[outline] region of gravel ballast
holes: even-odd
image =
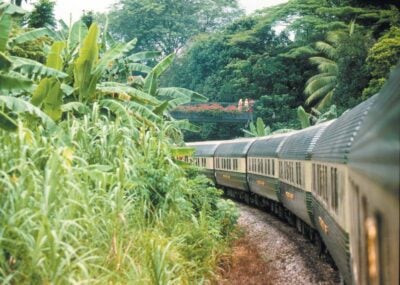
[[[285,223],[274,216],[255,208],[237,202],[237,206],[240,212],[239,226],[243,231],[244,236],[234,244],[233,256],[229,266],[225,270],[219,284],[266,284],[285,285],[294,284],[298,285],[303,284],[329,285],[340,284],[339,272],[323,259],[319,258],[317,248],[309,241],[297,232],[295,228]]]

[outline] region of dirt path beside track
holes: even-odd
[[[243,231],[243,235],[234,245],[232,258],[224,266],[224,271],[218,283],[220,285],[265,284],[278,285],[302,284],[307,285],[313,284],[318,285],[333,285],[340,284],[339,273],[335,270],[325,261],[319,259],[316,247],[302,236],[297,233],[296,229],[284,223],[277,218],[258,209],[253,208],[243,204],[237,203],[240,213],[239,226]]]

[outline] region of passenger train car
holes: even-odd
[[[400,66],[398,66],[380,93],[365,101],[335,120],[290,133],[257,138],[231,140],[227,141],[191,143],[187,144],[195,149],[194,160],[216,184],[220,188],[224,189],[227,195],[260,205],[286,219],[319,245],[321,249],[326,248],[339,270],[345,284],[367,284],[372,285],[399,284],[399,222],[400,128]]]

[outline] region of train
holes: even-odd
[[[399,205],[400,107],[400,64],[391,74],[390,78],[379,93],[342,114],[339,118],[300,130],[287,133],[255,138],[245,138],[221,141],[192,142],[185,144],[195,150],[191,160],[207,176],[230,197],[236,198],[261,207],[285,219],[316,244],[321,252],[326,251],[333,260],[339,271],[344,284],[366,284],[370,285],[399,284]]]

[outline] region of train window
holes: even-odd
[[[303,180],[302,177],[302,173],[303,175],[302,170],[302,166],[300,162],[299,163],[299,185],[302,185]]]
[[[323,166],[323,179],[324,183],[322,187],[324,195],[322,196],[324,196],[324,200],[327,201],[328,201],[328,179],[327,170],[327,166]]]
[[[318,194],[322,199],[322,166],[320,165],[317,166],[318,180]]]
[[[283,178],[283,176],[282,163],[283,162],[279,161],[279,177],[282,178]]]
[[[233,170],[238,170],[238,159],[233,159]]]
[[[312,167],[312,190],[315,194],[316,191],[315,190],[315,175],[316,177],[315,172],[315,165],[313,162]]]
[[[332,208],[336,213],[338,209],[338,177],[337,168],[332,167],[331,170],[331,204]]]
[[[294,166],[293,162],[290,162],[290,180],[293,184],[294,182]]]
[[[382,232],[382,220],[380,214],[376,213],[374,217],[370,217],[366,219],[364,224],[365,228],[367,251],[368,277],[370,285],[376,285],[383,284],[383,275],[381,271],[381,244],[382,240],[381,236]]]
[[[275,161],[276,160],[272,159],[272,170],[271,175],[274,176],[275,174]]]
[[[270,175],[270,159],[267,159],[267,174]]]

